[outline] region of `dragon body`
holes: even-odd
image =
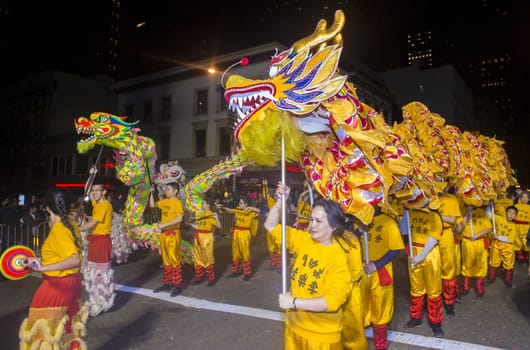
[[[151,138],[138,135],[139,129],[134,126],[138,123],[132,123],[126,122],[126,117],[119,117],[105,112],[93,112],[89,118],[81,116],[74,121],[76,130],[80,138],[77,144],[79,154],[85,154],[97,145],[105,146],[113,149],[116,168],[117,177],[129,190],[124,209],[122,226],[126,230],[129,237],[138,243],[158,250],[160,229],[157,224],[143,224],[143,216],[149,197],[149,192],[157,158],[155,144]]]
[[[451,182],[466,205],[482,205],[514,182],[506,155],[501,146],[502,142],[460,131],[457,127],[446,125],[443,118],[431,112],[418,101],[403,107],[403,123],[389,126],[377,111],[360,100],[354,87],[340,71],[338,65],[342,49],[341,33],[345,19],[341,10],[335,12],[334,23],[328,28],[325,20],[320,20],[312,34],[294,43],[290,49],[272,56],[267,79],[253,79],[231,74],[226,83],[225,98],[229,104],[229,109],[238,116],[233,132],[240,147],[237,155],[241,165],[253,163],[265,166],[275,166],[281,161],[281,144],[284,140],[286,161],[298,164],[315,190],[325,197],[340,203],[343,210],[366,224],[372,221],[375,205],[391,209],[390,199],[394,198],[406,208],[437,208],[439,204],[437,195]],[[187,199],[193,202],[194,191],[186,191]],[[493,154],[497,164],[486,162]]]

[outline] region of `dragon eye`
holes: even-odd
[[[105,116],[100,116],[99,118],[99,122],[107,122],[108,120],[109,119]]]

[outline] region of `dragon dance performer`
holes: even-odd
[[[489,241],[487,236],[492,230],[492,223],[488,217],[484,207],[470,207],[467,208],[463,223],[464,227],[462,233],[462,241],[461,245],[462,259],[462,274],[463,278],[462,295],[468,295],[470,288],[471,278],[476,278],[476,297],[479,301],[484,295],[484,285],[488,269],[488,257]]]
[[[275,239],[270,232],[267,232],[266,237],[267,246],[269,254],[270,264],[270,269],[274,269],[281,270],[282,260],[281,245],[276,243]],[[262,197],[266,200],[268,209],[271,209],[275,202],[274,198],[270,195],[268,186],[268,182],[265,178],[262,183]]]
[[[290,274],[291,278],[291,291],[279,295],[279,304],[280,308],[287,310],[284,340],[284,349],[292,350],[303,349],[321,349],[336,350],[343,349],[341,336],[343,320],[342,308],[351,291],[352,281],[346,253],[336,239],[342,236],[345,230],[346,220],[339,204],[328,200],[321,199],[315,202],[311,215],[309,233],[286,226],[286,246],[296,257]],[[281,219],[281,199],[271,208],[264,225],[265,229],[272,232],[277,241],[281,241],[282,228],[279,224]],[[289,187],[285,185],[280,185],[277,192],[287,198],[289,194]]]
[[[42,246],[42,258],[28,258],[25,262],[26,267],[42,273],[43,279],[32,300],[28,316],[21,324],[19,333],[20,341],[20,349],[86,349],[86,345],[82,338],[85,333],[85,326],[88,316],[87,307],[80,304],[81,292],[81,276],[79,271],[81,262],[81,237],[77,226],[68,216],[68,207],[66,193],[60,190],[52,190],[47,193],[45,199],[46,210],[49,214],[50,232]]]
[[[194,284],[198,284],[202,282],[203,278],[203,273],[206,272],[206,277],[208,282],[207,286],[210,287],[214,286],[216,282],[214,264],[214,230],[217,228],[221,228],[221,223],[218,217],[217,213],[212,212],[209,203],[205,201],[203,204],[203,212],[196,220],[196,224],[190,223],[191,226],[196,230],[194,240],[193,260],[194,264],[194,280],[190,283]]]
[[[90,190],[90,194],[92,199],[92,216],[88,218],[87,222],[79,227],[80,231],[92,231],[86,238],[88,241],[87,260],[87,264],[84,270],[84,282],[85,288],[89,295],[89,299],[88,303],[90,316],[94,317],[101,313],[109,310],[113,305],[115,296],[113,279],[114,277],[114,272],[111,266],[112,252],[112,244],[110,234],[112,227],[113,210],[111,203],[105,198],[106,190],[104,184],[99,183],[92,186]],[[94,167],[91,167],[91,174],[96,171]]]
[[[308,228],[309,224],[309,218],[311,211],[311,206],[309,202],[309,191],[308,189],[301,192],[298,199],[296,213],[296,217],[295,228],[300,230],[304,230]]]
[[[388,331],[388,325],[393,318],[394,304],[393,269],[392,262],[405,247],[401,235],[398,224],[395,219],[388,215],[381,212],[379,208],[376,208],[373,221],[369,226],[367,230],[368,252],[368,257],[369,263],[364,266],[364,270],[367,276],[369,276],[363,292],[363,298],[365,301],[365,325],[371,324],[373,328],[374,345],[375,349],[379,350],[386,349],[388,345],[387,335]]]
[[[150,196],[150,207],[158,207],[161,211],[161,218],[159,227],[161,231],[160,238],[160,246],[162,261],[164,268],[164,272],[161,286],[153,290],[154,294],[164,291],[170,291],[170,296],[175,297],[182,293],[181,287],[182,283],[182,261],[181,240],[181,232],[180,228],[184,215],[184,211],[182,203],[177,197],[179,190],[179,185],[175,182],[171,182],[165,185],[165,197],[155,203],[153,195]],[[151,187],[150,191],[154,192],[154,187]]]
[[[454,306],[456,301],[457,287],[457,279],[455,245],[455,240],[454,229],[455,225],[463,219],[458,200],[454,195],[446,191],[438,195],[441,203],[438,209],[443,221],[443,229],[441,237],[438,243],[441,257],[441,272],[443,296],[443,300],[447,315],[454,316]]]
[[[442,219],[439,212],[426,209],[414,209],[410,211],[410,221],[411,243],[413,252],[408,269],[409,270],[410,292],[411,303],[410,306],[410,320],[406,323],[404,327],[409,329],[421,325],[423,316],[425,296],[427,296],[427,307],[429,323],[435,337],[443,337],[442,323],[443,319],[442,300],[441,260],[438,242],[441,238],[443,227]]]
[[[524,190],[521,194],[515,207],[516,207],[518,211],[517,216],[514,221],[518,226],[518,230],[520,238],[514,247],[517,253],[517,261],[520,263],[524,263],[528,262],[529,258],[529,249],[527,245],[526,239],[526,235],[530,228],[530,206],[529,201],[530,197],[530,193]]]
[[[238,277],[241,273],[241,262],[244,276],[243,278],[246,282],[252,278],[251,257],[250,249],[251,233],[250,229],[252,222],[260,213],[260,209],[255,207],[249,206],[247,198],[241,197],[238,202],[238,207],[234,209],[227,208],[221,205],[219,208],[235,215],[235,226],[233,231],[232,252],[232,273],[227,277]]]
[[[342,341],[343,349],[348,350],[368,350],[368,341],[365,334],[365,300],[362,295],[363,286],[367,283],[363,268],[361,244],[357,235],[352,233],[353,229],[352,225],[348,225],[347,229],[337,242],[341,245],[343,249],[347,254],[350,271],[352,279],[352,289],[343,307],[343,320]],[[348,218],[347,223],[353,223],[353,219]]]
[[[515,260],[515,255],[514,246],[519,240],[518,226],[513,222],[517,214],[517,208],[514,206],[508,206],[505,211],[505,216],[502,216],[495,214],[495,233],[493,241],[491,244],[489,256],[489,264],[487,280],[487,284],[491,284],[495,281],[497,269],[502,266],[504,270],[504,282],[507,287],[513,287],[513,271]]]

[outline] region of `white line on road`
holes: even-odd
[[[172,297],[165,293],[153,294],[151,289],[116,284],[116,291],[136,294],[169,302],[187,307],[225,312],[230,313],[282,322],[286,319],[284,312],[278,312],[262,309],[221,303],[211,302],[206,300],[182,296]],[[388,341],[399,343],[423,347],[432,349],[447,350],[502,350],[501,348],[497,348],[447,339],[429,337],[395,331],[388,331]],[[373,338],[373,333],[371,328],[367,328],[366,333],[367,337]]]

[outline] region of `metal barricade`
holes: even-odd
[[[0,253],[15,245],[23,245],[32,249],[36,255],[40,257],[42,244],[46,238],[49,232],[48,223],[44,222],[32,227],[27,224],[10,225],[4,224],[0,225]]]

